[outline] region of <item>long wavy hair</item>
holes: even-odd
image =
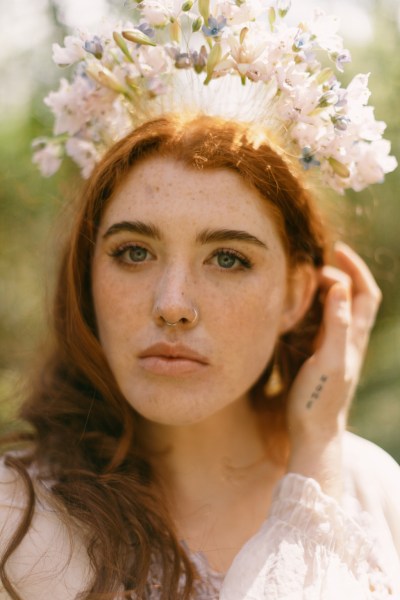
[[[116,188],[138,162],[155,155],[172,157],[195,169],[231,169],[238,173],[248,185],[257,190],[271,207],[291,266],[307,262],[319,267],[324,263],[325,231],[311,198],[285,160],[265,138],[256,143],[248,125],[204,116],[186,118],[172,115],[155,119],[141,126],[111,148],[84,186],[71,231],[64,249],[56,289],[53,313],[53,341],[44,365],[31,387],[31,394],[22,407],[21,416],[30,426],[31,434],[19,434],[19,440],[29,441],[23,453],[8,453],[5,463],[18,472],[26,488],[26,511],[13,538],[3,553],[0,565],[0,577],[5,589],[13,600],[21,600],[7,575],[7,561],[29,530],[35,505],[32,469],[34,464],[36,479],[46,480],[53,496],[76,522],[81,522],[87,532],[87,549],[93,573],[92,581],[82,593],[83,599],[112,598],[123,588],[123,597],[147,598],[149,573],[154,559],[161,568],[162,600],[187,600],[191,595],[197,574],[175,532],[174,525],[162,500],[156,476],[136,436],[140,422],[138,416],[121,394],[99,343],[91,290],[91,267],[97,231],[104,211]],[[280,448],[274,458],[284,463],[287,453],[287,435],[285,425],[285,401],[288,389],[302,363],[312,352],[312,345],[321,317],[318,295],[303,321],[279,340],[274,360],[279,363],[284,385],[277,395],[269,396],[265,386],[271,371],[270,364],[250,392],[250,397],[270,438],[275,440],[271,447]]]

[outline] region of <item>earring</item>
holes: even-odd
[[[279,364],[275,356],[273,363],[272,369],[269,377],[264,386],[264,393],[267,397],[271,397],[280,395],[284,389],[284,385],[280,369]]]

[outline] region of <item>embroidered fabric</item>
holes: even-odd
[[[199,575],[199,579],[195,582],[193,596],[193,600],[218,600],[220,597],[220,592],[225,575],[215,572],[209,565],[206,558],[201,552],[195,553],[191,553],[184,542],[181,543],[189,553],[191,559]],[[145,600],[159,600],[161,597],[161,588],[160,583],[161,575],[159,565],[154,565],[151,572],[148,583]]]
[[[398,499],[400,495],[400,468],[381,449],[352,435],[345,445],[346,466],[345,470],[346,494],[341,504],[324,494],[316,481],[294,474],[287,474],[277,486],[269,514],[258,533],[245,544],[233,562],[225,577],[211,569],[202,553],[190,553],[200,577],[195,584],[192,600],[326,600],[346,599],[357,600],[398,600],[400,596],[400,540]],[[67,524],[42,493],[36,508],[31,529],[9,562],[9,574],[22,598],[41,600],[48,597],[49,589],[53,600],[75,600],[86,587],[92,574],[86,548],[77,531]],[[4,547],[15,528],[25,504],[24,490],[17,476],[0,461],[0,547]],[[154,564],[149,579],[146,597],[139,600],[160,600],[160,565]],[[0,586],[0,600],[8,598]]]

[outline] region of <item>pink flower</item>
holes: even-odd
[[[84,42],[79,38],[75,36],[67,36],[64,40],[65,47],[63,47],[56,43],[52,44],[53,56],[53,61],[57,64],[61,66],[67,66],[73,64],[78,61],[85,57],[86,53],[84,46]]]
[[[41,146],[34,152],[32,160],[38,166],[41,173],[44,177],[51,177],[59,168],[62,161],[62,151],[59,145],[53,142],[43,144],[42,140],[35,140],[34,147]]]

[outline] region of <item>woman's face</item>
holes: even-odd
[[[233,171],[223,169],[200,171],[187,167],[172,158],[147,158],[136,166],[116,191],[103,216],[97,238],[93,266],[93,294],[100,341],[107,359],[122,393],[135,410],[148,420],[164,424],[179,425],[198,422],[244,396],[260,376],[270,359],[279,334],[290,326],[295,318],[293,295],[289,289],[288,265],[284,249],[266,202]]]

